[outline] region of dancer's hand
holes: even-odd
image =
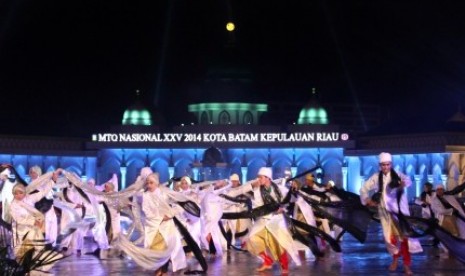
[[[61,168],[59,168],[55,170],[52,175],[52,179],[55,183],[57,180],[59,175],[63,173],[63,169]]]
[[[260,181],[259,183],[258,179],[255,181],[251,183],[253,184],[251,184],[253,188],[256,188],[260,186]]]
[[[283,207],[279,207],[279,209],[275,212],[278,214],[280,214],[285,213],[285,209]]]

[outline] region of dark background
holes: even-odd
[[[309,101],[312,87],[317,89],[321,103],[377,104],[389,110],[385,115],[394,124],[445,121],[465,104],[465,21],[464,17],[465,1],[391,1],[355,0],[327,1],[321,0],[285,1],[281,0],[207,1],[174,0],[138,1],[51,1],[5,0],[0,2],[0,129],[0,134],[43,135],[90,137],[91,133],[108,126],[120,124],[124,110],[136,100],[136,90],[141,90],[140,100],[162,118],[165,125],[177,125],[188,120],[187,103],[221,101],[219,95],[203,92],[202,85],[214,66],[230,64],[232,58],[224,53],[234,51],[234,68],[246,68],[254,81],[247,91],[233,90],[224,92],[228,100],[266,103],[270,102],[305,103]],[[231,41],[224,27],[229,19],[236,23],[234,47],[229,47]]]

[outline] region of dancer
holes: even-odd
[[[246,248],[245,235],[248,233],[252,223],[250,218],[240,218],[242,219],[227,220],[223,220],[224,227],[229,239],[230,237],[230,245],[235,248],[237,242],[240,246],[240,250]],[[240,195],[237,197],[232,199],[235,204],[229,204],[225,205],[224,210],[226,212],[235,212],[237,213],[246,211],[250,208],[247,203],[251,203],[250,198],[244,195]],[[241,183],[238,175],[233,173],[230,177],[231,189],[237,188],[241,186]],[[227,191],[225,196],[229,196],[229,191]]]
[[[0,180],[1,184],[0,187],[1,195],[0,199],[2,202],[2,220],[11,225],[10,205],[14,198],[13,193],[13,188],[16,184],[20,183],[26,186],[28,184],[20,176],[16,171],[14,167],[9,164],[0,164]]]
[[[62,214],[60,224],[61,231],[63,235],[65,229],[69,229],[69,225],[75,222],[74,217],[76,213],[81,219],[85,217],[85,209],[82,198],[77,189],[70,181],[68,184],[62,191],[59,195],[61,205],[67,206],[69,208],[62,209]],[[81,256],[83,247],[84,239],[85,229],[80,228],[76,228],[71,234],[65,236],[60,245],[63,254],[67,255],[71,255],[75,252],[77,257]],[[75,210],[71,212],[67,209]]]
[[[379,160],[380,172],[374,174],[368,179],[360,190],[360,197],[362,204],[373,207],[377,207],[381,222],[386,245],[388,252],[392,255],[393,259],[389,269],[391,271],[396,271],[398,264],[398,260],[401,255],[403,259],[404,271],[408,276],[413,274],[410,268],[411,264],[411,257],[410,253],[422,252],[422,248],[420,244],[417,240],[406,237],[402,232],[397,223],[396,215],[400,212],[404,215],[409,216],[409,209],[407,197],[403,191],[404,187],[408,187],[412,182],[408,177],[395,171],[392,167],[392,158],[391,154],[382,152],[379,156]],[[371,198],[369,196],[369,191],[376,191],[378,196]],[[396,245],[400,241],[400,249]],[[375,200],[379,197],[379,201]]]
[[[297,265],[302,265],[299,258],[296,245],[289,231],[283,214],[285,211],[282,207],[278,207],[287,192],[286,188],[282,185],[278,185],[272,182],[272,169],[267,167],[261,167],[258,173],[257,181],[246,184],[227,193],[232,197],[251,192],[254,194],[252,203],[254,208],[263,206],[264,208],[271,207],[270,211],[257,219],[252,226],[247,242],[248,251],[259,257],[264,261],[257,271],[263,271],[270,270],[275,261],[279,261],[282,273],[288,273],[289,268],[288,253]],[[277,211],[272,211],[277,207]]]
[[[459,202],[455,196],[445,194],[444,187],[442,184],[436,185],[436,192],[431,201],[431,208],[434,215],[438,220],[439,225],[453,236],[463,239],[465,239],[465,213],[463,209],[463,205]],[[441,242],[440,246],[443,252],[440,256],[445,258],[449,256],[449,251]]]
[[[40,201],[35,204],[35,207],[45,215],[45,238],[54,246],[56,245],[56,241],[58,233],[58,226],[57,217],[53,203],[53,197],[54,193],[51,189]],[[39,166],[35,165],[29,169],[29,174],[31,182],[39,178],[42,174],[42,170]]]
[[[146,185],[147,190],[143,195],[142,209],[146,217],[145,224],[145,234],[144,247],[156,251],[161,251],[170,250],[169,260],[172,262],[172,268],[174,272],[187,267],[186,258],[181,241],[182,238],[172,219],[176,214],[169,204],[169,197],[166,192],[159,187],[159,176],[155,172],[147,176]],[[163,275],[167,273],[168,265],[168,258],[163,265],[157,270],[156,275]]]
[[[48,271],[53,265],[54,261],[62,257],[60,254],[46,250],[45,248],[43,231],[45,216],[33,206],[33,205],[46,195],[52,188],[57,179],[59,173],[61,173],[61,168],[54,172],[50,172],[35,180],[30,185],[37,188],[38,192],[34,193],[27,193],[26,187],[20,183],[16,184],[13,188],[13,192],[14,198],[9,209],[12,221],[14,253],[18,263],[28,251],[34,248],[35,250],[33,254],[39,261],[44,263],[31,272],[31,274],[40,274],[41,271]]]

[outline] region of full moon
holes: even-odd
[[[226,29],[230,32],[234,31],[235,27],[234,23],[230,22],[229,21],[226,25]]]

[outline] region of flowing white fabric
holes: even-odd
[[[431,213],[431,209],[429,205],[424,206],[426,207],[421,206],[424,204],[420,198],[416,198],[414,203],[422,207],[422,218],[426,218],[427,219],[431,218],[432,214]],[[435,195],[434,191],[431,196],[428,194],[425,195],[425,203],[430,204],[431,204],[432,200],[432,199]]]
[[[106,220],[110,219],[114,237],[115,239],[118,235],[121,229],[120,222],[120,210],[124,209],[132,211],[131,218],[139,219],[134,223],[141,231],[140,213],[140,209],[136,208],[127,209],[128,206],[133,205],[129,199],[132,196],[136,196],[143,189],[145,182],[145,178],[138,177],[135,183],[125,189],[118,192],[110,192],[108,193],[100,191],[83,183],[79,177],[73,173],[67,172],[65,170],[64,174],[69,181],[78,188],[84,191],[90,201],[94,214],[96,214],[96,223],[93,232],[94,236],[98,241],[100,248],[107,248],[108,246],[106,242],[104,242],[106,236],[105,227]],[[100,200],[107,204],[110,214],[110,218],[106,218],[105,213],[99,203]],[[81,201],[85,200],[81,196]]]
[[[172,218],[178,214],[176,209],[171,207],[169,204],[171,198],[170,193],[173,197],[174,192],[164,187],[159,186],[156,190],[152,192],[148,191],[144,192],[143,197],[142,209],[146,217],[145,224],[145,233],[144,248],[150,248],[154,239],[159,232],[160,234],[167,245],[168,249],[166,249],[169,253],[172,264],[173,272],[184,268],[187,266],[186,259],[181,240],[183,239],[172,219],[164,220],[165,217]]]
[[[55,199],[53,203],[53,205],[62,210],[62,218],[65,217],[67,221],[62,224],[60,229],[61,229],[60,233],[61,235],[65,235],[69,234],[72,229],[78,229],[82,230],[86,229],[89,225],[89,223],[81,219],[81,216],[72,205],[57,199]]]
[[[51,190],[53,183],[49,178],[49,183],[41,190],[37,193],[27,195],[21,200],[13,200],[11,204],[10,214],[13,219],[12,230],[13,228],[13,237],[14,253],[16,257],[21,257],[17,254],[21,254],[23,243],[26,242],[31,245],[36,249],[36,254],[43,249],[44,242],[39,242],[44,239],[41,229],[36,224],[36,222],[44,223],[44,215],[39,211],[33,207],[35,203],[39,201],[43,197]],[[50,255],[46,251],[41,258],[47,258],[47,261],[54,261],[51,259],[58,259],[62,257],[60,254]],[[50,270],[54,263],[53,263],[36,268],[42,271],[46,271]],[[34,275],[34,272],[30,273]]]
[[[442,225],[445,215],[453,215],[453,208],[446,209],[437,196],[436,194],[431,201],[431,207],[435,215],[439,222],[439,225]],[[451,205],[454,209],[458,211],[461,216],[465,218],[465,213],[461,205],[453,195],[443,195],[443,199]],[[457,217],[456,222],[458,230],[459,230],[460,238],[465,239],[465,222]]]
[[[205,238],[210,234],[214,245],[216,250],[216,255],[221,256],[223,255],[223,251],[227,249],[227,242],[222,233],[218,223],[223,215],[223,206],[225,202],[223,198],[219,197],[215,192],[212,186],[202,191],[201,214],[201,225],[202,241],[208,249],[208,242]]]
[[[138,239],[133,242],[133,243],[137,245],[141,244],[144,240],[145,239],[144,235],[144,227],[142,223],[141,212],[142,214],[141,205],[138,201],[138,196],[134,196],[132,200],[132,206],[130,211],[126,212],[125,212],[133,222],[131,224],[127,231],[126,236],[129,240],[136,229],[138,231],[139,237]]]
[[[171,253],[175,245],[169,245],[167,250],[163,251],[156,251],[145,248],[138,247],[129,241],[124,235],[120,234],[114,243],[114,246],[120,249],[124,252],[130,257],[139,265],[145,269],[152,270],[157,270],[167,262],[170,258]]]
[[[269,231],[278,242],[287,252],[297,266],[301,266],[301,261],[298,255],[298,251],[300,247],[297,242],[294,241],[289,231],[285,220],[282,214],[275,214],[271,213],[257,219],[252,226],[251,230],[248,237],[255,235],[265,228]],[[252,203],[254,208],[259,207],[264,205],[260,189],[259,187],[253,188],[251,183],[255,181],[251,181],[239,187],[235,188],[230,191],[230,195],[234,197],[244,193],[253,192],[253,196]],[[288,192],[287,188],[281,185],[277,185],[282,195],[285,196]],[[271,195],[276,201],[277,197],[275,191],[272,189]]]
[[[53,207],[53,205],[45,214],[45,238],[55,247],[58,234],[57,216]],[[29,193],[36,189],[40,189],[41,186],[46,185],[47,181],[50,181],[53,172],[50,172],[40,176],[32,181],[26,188],[26,192]],[[45,196],[48,200],[52,200],[54,193],[51,189]]]
[[[26,194],[30,194],[32,192],[36,190],[42,190],[47,186],[50,184],[52,177],[54,172],[49,172],[40,176],[36,179],[32,181],[29,185],[26,186]],[[49,193],[47,192],[44,196]]]
[[[382,226],[385,242],[388,252],[392,255],[396,254],[400,251],[397,245],[391,243],[392,228],[395,227],[395,223],[392,218],[392,214],[397,214],[401,211],[405,215],[410,216],[408,201],[404,192],[401,197],[400,204],[397,203],[397,196],[398,188],[390,189],[388,183],[392,182],[390,172],[386,175],[383,174],[383,190],[380,204],[378,206],[378,210]],[[367,180],[360,190],[360,196],[362,204],[366,205],[369,198],[369,193],[373,191],[377,192],[379,187],[378,179],[379,177],[379,173],[375,173]],[[409,252],[412,253],[418,253],[423,251],[422,247],[418,239],[408,238]],[[410,178],[398,172],[399,176],[404,183],[406,188],[412,184]],[[399,204],[401,206],[399,211]]]
[[[225,226],[226,231],[230,230],[232,235],[231,240],[231,244],[234,245],[236,244],[236,234],[250,229],[252,223],[251,219],[226,219],[222,221]],[[230,202],[226,200],[223,206],[224,212],[237,213],[243,212],[248,210],[248,209],[245,203],[236,203]],[[230,188],[225,194],[230,196],[232,195],[228,192],[232,189]]]
[[[10,213],[10,205],[14,198],[13,193],[13,189],[14,185],[16,185],[17,181],[13,182],[8,179],[5,179],[3,185],[1,192],[2,210],[2,219],[6,222],[11,224],[12,220]]]

